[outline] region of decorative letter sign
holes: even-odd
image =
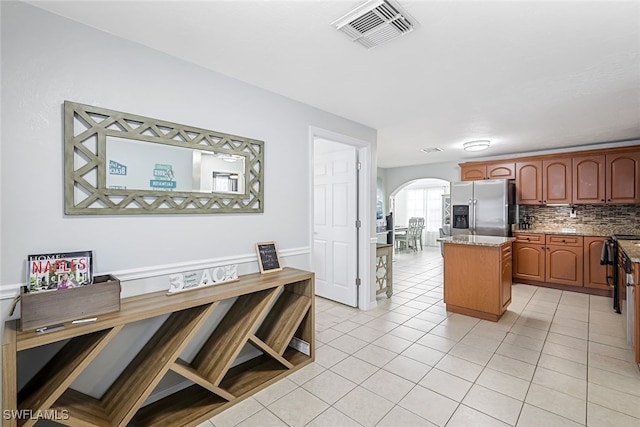
[[[237,271],[237,264],[232,265],[217,267],[210,269],[205,269],[200,272],[195,271],[173,274],[169,276],[170,288],[167,294],[170,295],[181,292],[191,290],[222,283],[236,281],[238,280]]]

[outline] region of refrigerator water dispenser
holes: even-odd
[[[469,229],[469,205],[453,205],[453,229]]]

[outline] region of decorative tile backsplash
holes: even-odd
[[[578,205],[574,207],[576,212],[576,218],[570,218],[571,207],[567,206],[539,206],[519,205],[519,215],[521,222],[524,216],[534,216],[533,228],[552,227],[607,226],[610,227],[636,229],[640,228],[640,205]]]

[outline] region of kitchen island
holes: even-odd
[[[444,246],[444,300],[447,311],[471,316],[487,320],[498,321],[504,313],[511,301],[512,269],[512,242],[516,239],[509,237],[505,237],[474,235],[454,236],[440,239]]]

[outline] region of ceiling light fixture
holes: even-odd
[[[474,140],[476,141],[472,141],[464,143],[463,146],[465,151],[481,151],[489,148],[490,146],[490,141],[488,140]]]

